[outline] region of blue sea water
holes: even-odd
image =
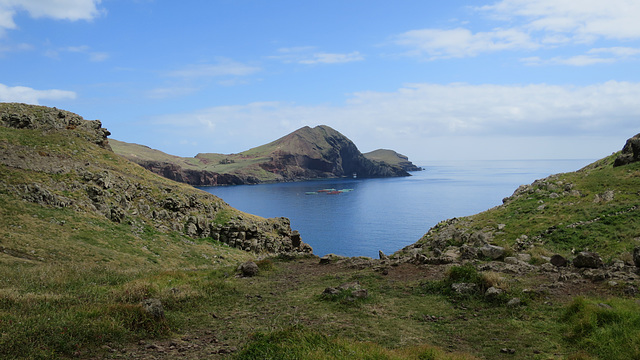
[[[512,161],[429,162],[423,165],[424,171],[413,172],[411,177],[374,179],[338,179],[285,183],[200,188],[220,197],[232,206],[245,212],[265,217],[289,217],[292,228],[300,231],[303,241],[311,245],[315,254],[321,256],[331,253],[347,256],[361,256],[378,257],[378,249],[389,254],[415,242],[425,234],[430,227],[445,219],[471,215],[501,204],[504,197],[510,196],[517,187],[552,174],[578,170],[593,160],[526,160]],[[354,191],[333,195],[322,194],[310,195],[305,194],[326,188],[349,189]]]

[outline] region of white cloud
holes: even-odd
[[[147,92],[147,97],[153,99],[163,99],[180,97],[188,95],[196,92],[199,88],[189,87],[167,87],[163,88],[159,88],[153,89]]]
[[[335,64],[362,61],[366,58],[358,51],[354,51],[350,53],[335,53],[317,52],[315,47],[309,46],[302,47],[282,48],[278,50],[279,55],[271,56],[269,58],[281,61],[285,63],[297,63],[309,65],[322,64]]]
[[[45,90],[37,90],[32,88],[20,86],[10,87],[0,83],[0,102],[18,102],[38,105],[40,100],[55,100],[76,99],[76,92],[55,89]]]
[[[82,45],[80,46],[71,46],[55,49],[49,49],[44,52],[45,56],[55,59],[59,59],[61,53],[73,53],[86,54],[91,62],[101,62],[106,60],[109,58],[109,54],[106,52],[101,52],[91,51],[90,47],[86,45]]]
[[[549,152],[543,149],[521,149],[519,154],[499,145],[518,143],[514,138],[528,139],[529,144],[541,138],[558,140],[560,152],[565,138],[597,138],[616,139],[622,145],[627,138],[640,132],[640,102],[640,83],[617,82],[612,81],[588,86],[556,86],[543,84],[522,86],[451,84],[447,85],[429,84],[412,84],[392,92],[362,92],[353,94],[342,106],[299,106],[289,103],[253,103],[245,105],[212,107],[192,113],[168,115],[155,121],[162,123],[162,128],[177,138],[192,139],[217,139],[199,151],[207,152],[239,152],[271,141],[302,126],[324,124],[331,126],[349,137],[365,152],[385,146],[415,157],[425,158],[425,149],[443,152],[428,144],[470,138],[493,139],[494,156],[481,148],[469,149],[465,143],[458,144],[460,154],[466,153],[475,158],[493,158],[502,150],[504,159],[521,154],[526,158],[538,158]],[[584,144],[582,151],[593,153],[603,149]],[[603,156],[618,149],[606,148]],[[566,154],[558,153],[557,157],[564,158]]]
[[[201,64],[189,65],[182,69],[171,71],[167,73],[167,76],[189,78],[230,76],[247,76],[261,71],[260,67],[251,66],[227,59],[222,58],[215,64]]]
[[[506,20],[514,20],[521,18],[525,20],[527,29],[543,32],[545,36],[564,35],[573,42],[590,42],[599,38],[626,40],[640,38],[640,2],[636,0],[583,0],[579,1],[571,0],[503,0],[488,6],[478,8]]]
[[[612,47],[608,48],[595,48],[590,50],[585,54],[563,57],[555,57],[548,59],[543,59],[539,57],[529,57],[521,59],[521,62],[527,65],[533,66],[540,65],[558,65],[581,66],[586,66],[598,64],[609,64],[614,63],[632,58],[635,55],[640,54],[640,49],[627,47]]]
[[[324,64],[349,63],[348,62],[362,61],[365,58],[358,52],[356,51],[351,53],[346,54],[326,53],[314,53],[311,58],[300,61],[300,63],[305,64],[310,64],[310,65],[323,63]]]
[[[442,29],[417,29],[406,32],[395,37],[394,43],[409,48],[408,54],[424,57],[430,60],[451,58],[472,57],[485,53],[508,50],[533,50],[541,48],[557,48],[562,46],[591,44],[598,40],[621,41],[640,40],[640,0],[613,0],[609,1],[595,0],[502,0],[490,5],[473,8],[477,11],[498,22],[501,26],[490,30],[474,32],[468,28]],[[607,58],[590,55],[567,56],[562,59],[545,60],[541,63],[557,64],[561,63],[580,66],[602,63],[611,63],[617,61],[612,57],[622,57],[630,55],[612,52]]]
[[[481,53],[505,50],[528,49],[534,49],[540,46],[531,41],[528,34],[516,29],[497,29],[492,31],[473,33],[469,29],[458,28],[450,30],[434,29],[428,29],[412,30],[399,35],[395,39],[396,44],[412,48],[412,53],[416,55],[425,55],[430,59],[452,58],[476,56]]]
[[[51,18],[61,20],[77,21],[78,20],[91,20],[100,15],[101,10],[97,7],[101,2],[101,0],[0,0],[0,28],[13,29],[16,27],[13,18],[18,11],[27,11],[32,18]]]

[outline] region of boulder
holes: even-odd
[[[252,261],[248,261],[238,266],[238,271],[245,277],[252,277],[257,275],[259,271],[258,265],[254,262]]]
[[[494,300],[495,299],[503,293],[503,290],[500,289],[495,287],[492,287],[488,288],[484,295],[485,295],[486,298],[490,300]]]
[[[478,249],[478,254],[479,256],[489,258],[495,260],[500,258],[504,256],[505,250],[503,247],[487,244],[486,244]]]
[[[521,302],[520,298],[513,298],[507,302],[507,307],[516,307],[521,305]]]
[[[553,255],[550,260],[550,263],[557,267],[565,267],[568,265],[568,261],[562,256],[557,254],[555,255]]]
[[[603,261],[601,257],[596,253],[587,251],[584,251],[579,253],[573,261],[574,266],[578,268],[593,268],[591,269],[599,268],[603,266]]]
[[[359,289],[352,292],[351,295],[352,296],[357,299],[364,299],[368,297],[368,291],[365,289]]]
[[[633,261],[636,267],[640,267],[640,246],[638,246],[634,248],[633,253]]]
[[[340,292],[341,291],[336,288],[332,287],[327,287],[323,292],[324,295],[338,295]]]
[[[628,140],[623,148],[621,155],[616,158],[614,163],[614,167],[626,165],[640,160],[640,134],[638,134]]]
[[[153,298],[142,300],[141,305],[144,311],[151,316],[156,319],[161,319],[165,317],[163,306],[160,300]]]

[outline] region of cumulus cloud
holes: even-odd
[[[0,83],[0,102],[18,102],[38,105],[40,100],[55,100],[76,99],[76,92],[55,89],[45,90],[38,90],[28,87],[20,86],[10,87]]]
[[[640,40],[640,2],[636,0],[588,1],[560,0],[502,0],[490,5],[473,8],[478,12],[497,22],[499,26],[488,31],[473,31],[469,28],[439,29],[432,28],[411,30],[394,37],[393,42],[409,49],[407,54],[424,57],[429,60],[448,58],[473,57],[484,53],[509,50],[534,50],[542,48],[551,49],[563,46],[591,44],[598,40],[619,41]],[[606,57],[583,54],[536,62],[536,64],[560,64],[581,66],[602,63],[611,63],[630,54],[612,52]]]
[[[0,28],[9,29],[15,29],[16,25],[13,19],[15,15],[18,11],[27,11],[32,18],[49,18],[74,21],[81,20],[90,20],[100,15],[101,10],[98,7],[102,0],[0,0]]]
[[[449,30],[437,29],[428,29],[412,30],[399,35],[395,39],[396,44],[411,48],[414,55],[425,55],[430,59],[465,57],[475,56],[481,53],[518,49],[534,49],[540,46],[531,41],[528,34],[516,29],[494,30],[495,31],[472,33],[469,29],[458,28]]]
[[[478,9],[488,12],[494,16],[507,20],[525,20],[524,27],[531,30],[543,32],[543,36],[552,36],[563,35],[567,41],[588,42],[601,38],[624,40],[636,39],[640,38],[640,3],[636,0],[582,1],[566,0],[501,0],[492,5],[484,6]]]
[[[295,104],[274,102],[214,107],[187,114],[175,114],[156,119],[166,131],[188,138],[215,139],[204,152],[238,152],[273,140],[302,126],[324,124],[331,126],[347,135],[366,151],[381,147],[388,147],[410,154],[421,153],[432,142],[441,144],[465,138],[490,139],[492,144],[517,143],[514,138],[530,139],[593,138],[614,138],[619,142],[639,132],[638,123],[640,116],[640,83],[618,82],[613,81],[589,86],[559,86],[540,84],[523,86],[509,85],[473,85],[460,83],[444,85],[424,83],[408,85],[394,92],[361,92],[353,94],[340,106],[299,106]],[[543,150],[532,148],[525,158],[536,158],[535,153]],[[484,150],[478,147],[473,155],[480,157]]]

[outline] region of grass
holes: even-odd
[[[640,306],[636,301],[616,298],[605,300],[580,298],[575,299],[567,306],[560,320],[565,324],[564,331],[564,336],[567,341],[587,351],[595,358],[616,360],[640,358]]]

